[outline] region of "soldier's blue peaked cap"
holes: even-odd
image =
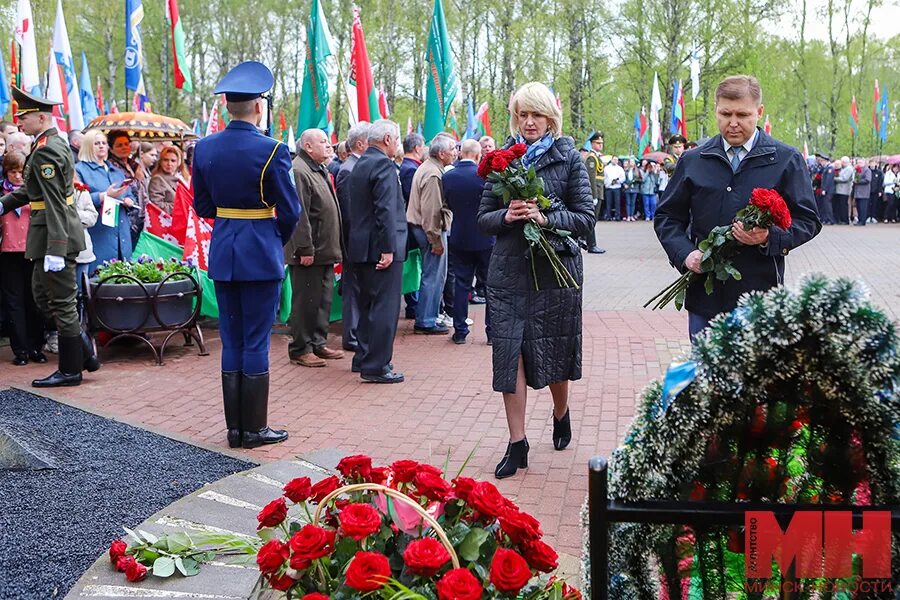
[[[270,69],[260,62],[248,61],[238,65],[229,71],[216,86],[214,93],[219,94],[224,93],[227,101],[238,102],[253,100],[271,89],[274,84],[274,78]]]

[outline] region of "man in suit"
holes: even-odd
[[[703,273],[701,262],[703,254],[697,247],[714,227],[731,223],[739,210],[747,206],[753,188],[775,189],[784,198],[791,213],[792,223],[787,231],[774,225],[768,229],[756,228],[746,231],[739,220],[731,225],[734,237],[742,246],[733,260],[734,267],[743,275],[741,280],[716,281],[712,295],[704,291],[704,278],[698,278],[687,290],[685,302],[689,317],[689,331],[692,338],[708,325],[709,321],[720,313],[734,310],[740,295],[749,291],[769,289],[784,282],[784,258],[793,249],[812,239],[821,229],[808,171],[799,152],[766,134],[756,126],[763,113],[762,94],[757,80],[751,76],[733,76],[723,80],[716,89],[716,118],[720,133],[680,159],[655,216],[656,233],[672,264],[681,272]]]
[[[290,154],[286,145],[259,132],[266,100],[260,96],[272,88],[274,81],[271,71],[261,63],[251,61],[240,64],[226,74],[213,92],[225,94],[227,108],[232,120],[224,130],[196,143],[192,172],[195,210],[200,217],[216,219],[210,246],[208,275],[214,282],[220,316],[219,325],[222,344],[221,371],[228,446],[249,448],[286,441],[288,432],[270,429],[267,424],[269,381],[269,351],[271,328],[275,319],[284,272],[283,247],[291,237],[298,220],[300,208],[292,175]]]
[[[99,367],[90,338],[82,331],[77,309],[76,256],[85,246],[84,231],[73,200],[74,165],[68,144],[58,134],[53,121],[52,108],[60,103],[30,95],[13,85],[12,94],[19,107],[16,113],[23,135],[35,136],[25,162],[23,173],[24,185],[0,199],[0,215],[30,204],[30,218],[25,247],[25,258],[35,262],[32,277],[32,290],[36,304],[43,314],[53,319],[58,330],[58,369],[47,377],[31,381],[34,387],[78,386],[82,381],[82,370],[96,371]]]
[[[480,143],[470,138],[462,143],[457,167],[444,174],[442,183],[446,200],[454,218],[449,237],[449,259],[455,274],[455,283],[453,308],[454,344],[464,344],[469,333],[468,322],[468,298],[472,290],[473,277],[478,274],[481,279],[486,279],[491,254],[495,241],[495,237],[483,235],[477,225],[477,213],[485,182],[476,172],[481,156]],[[485,318],[485,330],[488,344],[492,344],[489,306]]]
[[[342,301],[342,345],[344,350],[355,353],[358,349],[357,332],[359,319],[357,278],[353,266],[346,253],[350,228],[349,220],[351,191],[349,181],[356,164],[368,147],[367,135],[370,124],[364,120],[349,128],[347,141],[348,155],[342,164],[335,179],[336,191],[341,213],[344,256],[340,286]]]
[[[405,205],[408,209],[411,188],[414,176],[426,155],[426,147],[424,137],[417,133],[410,133],[404,138],[403,143],[404,156],[401,164],[399,174]],[[404,295],[405,305],[405,318],[410,319],[415,319],[418,300],[418,290]],[[409,235],[407,251],[416,246],[415,238]]]
[[[345,357],[342,351],[328,348],[326,344],[332,303],[334,276],[334,264],[342,260],[341,214],[330,176],[324,164],[333,155],[326,134],[322,129],[313,128],[302,132],[296,158],[293,162],[294,177],[302,209],[297,227],[284,249],[285,259],[291,272],[292,300],[290,323],[292,341],[288,347],[289,358],[293,363],[306,367],[325,367],[327,361]]]
[[[362,380],[377,383],[398,383],[404,380],[402,373],[394,372],[391,361],[400,305],[403,266],[406,256],[407,230],[406,213],[397,168],[392,159],[400,142],[399,126],[390,120],[377,120],[368,129],[368,148],[356,164],[350,177],[350,204],[347,255],[358,280],[360,320],[357,335],[359,349],[353,359],[353,371],[359,370]]]

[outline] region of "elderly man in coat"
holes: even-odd
[[[689,315],[689,330],[692,338],[703,329],[716,314],[733,310],[740,295],[749,291],[769,289],[784,282],[784,258],[793,249],[812,239],[821,229],[810,179],[802,157],[798,151],[776,140],[756,126],[764,110],[759,82],[753,76],[733,76],[723,80],[716,89],[716,117],[720,133],[696,149],[685,153],[678,163],[655,217],[655,231],[673,266],[682,271],[701,273],[701,251],[696,248],[714,227],[734,222],[735,214],[747,205],[753,188],[776,189],[785,200],[792,216],[792,225],[786,230],[773,226],[767,229],[757,228],[745,231],[739,221],[732,224],[733,235],[743,246],[734,259],[734,265],[742,275],[742,280],[716,281],[712,295],[707,295],[701,278],[687,289],[685,302]]]

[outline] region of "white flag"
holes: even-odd
[[[70,130],[82,130],[85,126],[82,111],[80,93],[77,83],[74,66],[74,62],[71,50],[64,18],[61,0],[58,1],[52,41],[52,51],[56,64],[62,90],[62,115],[68,122]],[[51,78],[54,73],[51,69]]]
[[[34,28],[34,21],[29,0],[18,0],[17,13],[14,38],[21,47],[21,62],[20,66],[21,82],[21,89],[30,93],[35,92],[40,94],[40,78],[38,70]]]
[[[651,130],[651,143],[654,151],[659,150],[660,146],[661,131],[659,117],[659,111],[663,108],[658,81],[658,76],[655,72],[651,100],[650,110]]]
[[[692,100],[695,100],[700,92],[700,66],[698,54],[696,47],[694,47],[691,52],[690,67],[690,72],[692,88]]]
[[[52,102],[59,103],[53,107],[52,112],[54,126],[60,136],[67,140],[67,135],[68,129],[66,120],[63,110],[63,105],[65,101],[62,77],[54,55],[53,49],[51,47],[48,57],[48,63],[46,99]]]
[[[296,143],[293,128],[291,125],[289,128],[287,144],[289,150],[292,154],[296,154]]]

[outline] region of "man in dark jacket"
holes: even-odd
[[[400,167],[399,175],[404,201],[404,206],[408,208],[409,201],[413,178],[418,168],[422,163],[426,154],[426,147],[424,137],[417,133],[410,133],[403,140],[404,157]],[[405,318],[410,319],[415,319],[418,300],[418,290],[404,295],[405,305]],[[417,245],[413,236],[408,236],[408,251]]]
[[[743,246],[733,260],[733,265],[743,275],[741,280],[716,281],[712,295],[707,295],[704,289],[705,278],[699,278],[688,288],[685,301],[689,316],[689,329],[692,339],[717,314],[734,310],[740,295],[753,290],[765,290],[783,283],[785,256],[793,249],[812,239],[821,229],[808,171],[799,152],[764,133],[756,126],[764,110],[758,81],[753,76],[733,76],[722,81],[716,89],[716,117],[720,133],[693,151],[686,153],[678,162],[655,217],[656,232],[673,266],[683,272],[689,270],[700,275],[702,252],[696,248],[714,227],[731,223],[737,211],[745,207],[754,188],[776,189],[784,198],[792,216],[792,225],[786,230],[773,226],[768,229],[756,228],[746,232],[739,221],[732,225],[733,235]]]
[[[305,367],[325,367],[327,360],[344,358],[343,352],[327,348],[326,343],[332,300],[335,263],[342,260],[341,218],[339,205],[325,163],[332,153],[325,131],[319,129],[308,129],[301,134],[297,155],[293,162],[294,176],[302,209],[296,229],[285,247],[285,261],[290,267],[292,291],[290,326],[293,339],[288,348],[290,361]]]
[[[868,220],[869,214],[872,177],[872,172],[868,167],[865,159],[859,158],[856,162],[856,168],[853,187],[853,200],[856,206],[857,218],[856,226],[865,226]]]
[[[399,178],[393,157],[400,141],[398,124],[387,120],[373,122],[368,131],[368,148],[355,166],[350,178],[350,201],[347,255],[358,280],[359,324],[357,333],[358,349],[353,360],[353,371],[359,371],[363,380],[376,383],[398,383],[404,380],[403,374],[393,371],[391,361],[400,305],[403,264],[406,258],[407,224]]]
[[[358,349],[357,338],[357,330],[359,318],[358,303],[358,288],[356,278],[351,264],[346,255],[349,227],[350,201],[350,176],[357,162],[368,147],[367,137],[370,123],[363,121],[351,127],[348,132],[347,145],[349,154],[342,164],[335,179],[335,186],[341,212],[343,241],[345,253],[342,268],[341,288],[342,304],[342,345],[344,350],[354,352]]]
[[[832,212],[832,200],[835,190],[835,166],[828,156],[817,154],[818,165],[813,177],[813,186],[817,202],[817,206],[820,218],[823,224],[834,225],[834,218]]]
[[[876,159],[870,159],[869,166],[872,176],[871,190],[870,192],[869,221],[875,223],[880,222],[884,219],[885,207],[883,191],[884,185],[884,173]]]
[[[495,238],[481,233],[477,224],[477,214],[485,184],[484,180],[476,174],[481,152],[480,144],[472,138],[461,143],[460,159],[456,167],[444,174],[442,182],[447,203],[455,218],[449,236],[449,259],[455,275],[453,310],[454,342],[463,345],[469,332],[467,323],[469,295],[472,291],[472,281],[477,272],[485,281]],[[485,327],[487,339],[491,344],[490,306],[486,308]]]

